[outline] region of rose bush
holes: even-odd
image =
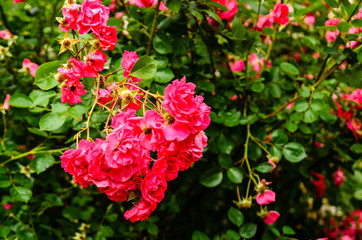
[[[362,0],[272,1],[242,0],[61,0],[4,0],[0,6],[0,102],[2,116],[0,140],[0,237],[7,239],[141,239],[362,239],[362,234],[362,155],[362,70]]]

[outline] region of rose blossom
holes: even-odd
[[[139,220],[142,221],[148,218],[152,212],[156,209],[157,205],[155,203],[146,201],[147,200],[141,199],[141,201],[134,207],[130,210],[129,210],[124,213],[124,216],[127,220],[130,219],[132,223]]]
[[[13,36],[9,30],[7,29],[0,31],[0,38],[2,38],[6,40],[13,37]]]
[[[11,96],[9,95],[11,94],[7,94],[5,100],[4,99],[4,104],[3,105],[5,110],[11,109],[10,108],[10,106],[8,102],[9,101]]]
[[[284,4],[279,3],[275,4],[273,12],[273,21],[282,25],[286,25],[289,21],[288,15],[289,13],[289,9],[287,5],[285,4]]]
[[[111,27],[111,26],[99,26],[93,29],[95,30],[91,33],[98,38],[101,43],[103,50],[113,50],[117,41],[117,33],[116,26]]]
[[[68,82],[65,87],[62,87],[62,93],[61,100],[64,105],[68,101],[71,106],[77,103],[82,103],[81,96],[85,95],[87,91],[84,89],[84,85],[82,83],[78,82]]]
[[[271,190],[265,190],[265,191],[258,194],[256,198],[257,203],[260,205],[266,205],[272,202],[275,202],[275,198],[276,194]]]
[[[146,200],[150,202],[152,202],[159,203],[164,197],[165,192],[167,189],[167,183],[165,179],[165,174],[157,172],[149,172],[144,178],[142,182],[141,187],[142,197]]]
[[[334,183],[339,187],[341,187],[341,186],[343,183],[345,179],[345,176],[343,172],[339,167],[338,169],[333,175],[334,179]]]
[[[29,59],[25,58],[23,61],[23,68],[24,68],[30,72],[33,77],[35,77],[35,75],[36,71],[39,66],[39,65],[36,64],[31,62]]]
[[[77,22],[79,29],[79,34],[84,35],[82,34],[88,33],[90,29],[94,30],[96,27],[101,26],[106,26],[109,16],[110,11],[109,8],[101,4],[102,3],[98,0],[85,0],[81,6]]]
[[[280,214],[276,211],[269,211],[267,216],[263,219],[266,224],[271,225],[279,218]]]
[[[149,8],[158,4],[158,0],[129,0],[129,3],[133,5],[135,5],[142,8]],[[160,10],[168,10],[168,9],[162,1],[160,4]]]
[[[105,63],[107,62],[107,58],[103,51],[99,50],[96,50],[93,54],[90,52],[86,59],[85,67],[83,75],[85,77],[91,77],[96,78],[99,72],[103,71]]]

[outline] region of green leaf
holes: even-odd
[[[277,158],[279,162],[281,160],[282,156],[282,150],[275,146],[271,146],[269,149],[269,152],[272,156]]]
[[[334,0],[325,0],[325,4],[326,3],[332,7],[333,8],[338,8],[339,6],[339,4]]]
[[[231,182],[238,184],[240,184],[241,183],[243,179],[243,175],[241,171],[239,171],[241,170],[235,167],[233,167],[227,170],[227,175]]]
[[[11,232],[11,228],[8,226],[1,226],[0,229],[0,237],[4,237],[9,236],[7,235]]]
[[[304,122],[306,123],[310,123],[315,122],[318,118],[318,112],[317,112],[313,110],[307,110],[305,113],[304,118]]]
[[[122,20],[118,18],[114,17],[110,17],[107,22],[107,26],[114,26],[118,27],[121,26],[122,22]],[[103,0],[102,4],[105,5],[104,1]]]
[[[316,111],[319,111],[325,107],[325,102],[321,99],[313,99],[311,103],[311,108]]]
[[[11,182],[8,173],[7,175],[7,170],[5,168],[1,167],[0,168],[5,170],[3,171],[1,171],[0,174],[0,188],[6,188],[10,186],[11,186]]]
[[[221,152],[226,154],[230,154],[232,150],[234,147],[234,143],[231,138],[223,134],[222,133],[218,140],[218,146]]]
[[[362,144],[354,144],[351,146],[351,150],[357,153],[362,153]]]
[[[337,27],[339,31],[343,33],[347,33],[350,27],[349,23],[342,21],[338,23]]]
[[[220,25],[221,26],[223,26],[224,25],[220,17],[214,12],[205,10],[206,13],[212,18],[217,21]]]
[[[269,90],[271,94],[274,98],[280,98],[282,93],[281,89],[278,84],[272,83],[270,86]]]
[[[175,13],[178,13],[181,7],[181,0],[167,0],[166,4],[167,8],[168,8]]]
[[[286,121],[285,125],[288,131],[293,133],[298,129],[298,125],[293,122],[289,121]]]
[[[253,223],[247,223],[243,225],[240,230],[240,234],[243,238],[248,239],[252,238],[256,233],[257,229],[257,225]]]
[[[218,158],[218,162],[221,167],[225,168],[229,168],[232,163],[232,159],[230,155],[226,154],[221,154],[223,153],[219,154]]]
[[[256,83],[252,84],[251,89],[252,91],[256,92],[260,93],[258,92],[262,92],[265,87],[265,85],[263,83],[259,82],[260,83]]]
[[[358,28],[362,27],[362,19],[356,19],[352,21],[352,25],[357,28]]]
[[[45,171],[48,168],[54,164],[55,159],[51,156],[36,156],[34,160],[33,161],[33,167],[37,174],[38,174]]]
[[[309,104],[307,100],[304,99],[296,101],[293,107],[296,111],[297,112],[303,112],[307,110],[309,106]]]
[[[291,226],[285,225],[282,230],[284,234],[289,235],[293,235],[297,233],[292,229],[294,228],[289,227]]]
[[[156,51],[161,54],[165,54],[172,53],[172,45],[170,39],[166,36],[168,35],[162,34],[156,34],[153,39],[153,46]]]
[[[232,37],[236,39],[240,39],[244,37],[246,33],[246,30],[243,23],[240,21],[235,21],[232,26],[231,31],[232,29]]]
[[[199,231],[194,231],[192,235],[192,240],[210,240],[210,238],[205,234]]]
[[[39,123],[40,129],[46,131],[52,131],[57,129],[61,127],[64,123],[66,119],[67,118],[63,115],[59,113],[56,113],[50,112],[41,117]]]
[[[131,76],[143,79],[147,79],[152,78],[154,77],[157,71],[157,64],[155,60],[148,56],[143,56],[141,57],[140,57],[132,68],[130,75]]]
[[[281,70],[287,74],[287,75],[292,76],[298,75],[300,73],[297,67],[296,67],[292,64],[290,63],[284,62],[280,64],[280,66]]]
[[[233,207],[230,207],[227,214],[230,221],[234,224],[239,227],[244,223],[244,217],[241,211]]]
[[[44,90],[48,90],[58,85],[58,83],[54,76],[57,72],[57,69],[64,63],[61,61],[54,61],[46,63],[45,63],[39,66],[36,71],[35,76],[35,83],[40,89]]]
[[[304,148],[301,144],[293,142],[292,142],[285,145],[282,152],[283,152],[283,156],[289,161],[294,163],[302,161],[307,155],[305,152]]]
[[[355,191],[353,195],[355,199],[356,198],[358,200],[362,200],[362,189],[359,189]]]
[[[273,168],[274,167],[270,164],[266,162],[264,162],[262,163],[256,167],[254,168],[258,171],[262,173],[266,173],[270,172]]]
[[[282,129],[278,129],[274,131],[273,130],[272,137],[272,142],[275,143],[276,146],[282,146],[287,143],[289,138],[288,137],[287,133],[283,130]]]
[[[147,227],[147,229],[148,233],[154,236],[157,236],[159,232],[158,226],[156,224],[152,223],[153,224],[149,224]]]
[[[233,230],[227,230],[226,235],[227,238],[225,239],[232,240],[240,240],[240,234],[237,232]]]
[[[33,103],[32,102],[32,107],[36,106],[40,106],[45,107],[48,105],[49,101],[50,98],[56,95],[57,94],[53,91],[46,92],[39,90],[33,90],[30,94],[29,96],[31,99]]]
[[[224,125],[228,127],[233,127],[238,125],[240,120],[241,114],[241,112],[237,111],[235,110],[237,109],[233,109],[229,112],[220,111],[219,114],[220,119],[222,120]]]
[[[200,183],[207,187],[214,187],[220,184],[223,178],[223,176],[222,172],[219,171],[221,170],[213,169],[209,169],[202,175]]]
[[[10,195],[16,200],[20,201],[27,202],[31,199],[32,193],[32,191],[30,189],[22,187],[18,187],[14,188],[11,188],[10,191]]]
[[[48,135],[47,133],[37,128],[28,128],[28,131],[32,133],[40,136],[47,137]]]
[[[169,82],[175,77],[173,71],[171,69],[167,68],[165,68],[157,70],[157,72],[154,78],[155,82],[160,83],[167,83]]]
[[[31,107],[32,103],[31,99],[27,96],[23,94],[15,94],[11,96],[9,101],[8,102],[12,107],[25,108]]]

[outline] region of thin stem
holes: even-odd
[[[257,31],[257,24],[259,20],[260,14],[261,0],[259,0],[258,6],[257,19],[254,25],[254,31]]]
[[[89,129],[90,121],[91,117],[96,105],[97,105],[98,99],[99,89],[100,83],[100,79],[101,75],[98,75],[97,78],[97,85],[95,95],[95,100],[93,105],[89,113],[88,118],[86,123],[87,135],[87,140],[90,140],[90,127]]]
[[[149,43],[147,47],[146,53],[147,57],[150,53],[151,48],[153,40],[155,33],[156,26],[157,22],[157,18],[159,13],[160,3],[161,5],[161,0],[159,0],[156,6],[156,8],[154,17],[152,26],[151,33],[149,40]]]
[[[7,127],[5,114],[2,114],[3,124],[4,122],[4,127],[3,140],[2,138],[1,143],[4,153],[6,150],[5,144],[6,138]]]
[[[269,155],[270,156],[272,156],[266,148],[253,136],[252,135],[250,136],[253,141],[254,142],[261,148],[265,151],[265,153]]]
[[[270,58],[271,51],[273,47],[275,41],[276,35],[276,33],[278,28],[279,27],[275,26],[273,28],[273,33],[270,45],[269,45],[265,59],[265,61],[261,70],[260,73],[261,74],[264,70],[268,64],[268,62]]]
[[[125,70],[122,68],[119,69],[114,71],[106,75],[105,78],[106,79],[112,75],[122,70]]]

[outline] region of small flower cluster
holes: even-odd
[[[276,3],[273,10],[271,10],[269,15],[261,15],[257,23],[257,31],[262,31],[264,27],[272,28],[273,27],[273,23],[277,23],[281,25],[287,25],[289,22],[289,16],[288,18],[289,12],[289,7],[285,4],[280,3]]]
[[[323,230],[329,239],[344,240],[353,240],[362,238],[362,211],[358,209],[356,209],[348,216],[344,218],[341,222],[334,218],[333,217],[329,218],[328,223],[328,227]]]
[[[217,10],[217,13],[221,20],[225,20],[228,22],[229,26],[230,24],[234,18],[238,10],[238,4],[236,0],[213,0],[211,1],[216,2],[224,6],[229,10],[227,11],[225,11]],[[210,25],[214,26],[218,26],[218,24],[216,20],[212,18],[209,18],[207,19]]]
[[[113,50],[117,39],[117,33],[116,26],[107,26],[110,11],[108,7],[102,5],[100,0],[86,0],[80,5],[76,4],[75,0],[66,0],[62,10],[63,18],[57,18],[59,24],[59,28],[66,33],[63,40],[58,40],[61,45],[60,53],[68,50],[73,55],[63,67],[58,69],[58,73],[56,77],[62,88],[62,93],[61,100],[64,105],[67,101],[71,105],[82,102],[81,97],[88,92],[84,89],[84,85],[80,81],[82,77],[87,77],[96,78],[99,72],[103,71],[107,58],[103,51],[108,50]],[[88,42],[84,43],[83,48],[91,47],[90,51],[84,56],[84,61],[80,60],[81,49],[74,55],[73,45],[80,44],[78,40],[69,38],[68,33],[69,29],[78,30],[80,35],[87,34],[90,30],[95,37]]]
[[[341,32],[337,29],[333,29],[335,30],[328,30],[325,35],[326,40],[329,42],[334,42],[340,33]],[[342,20],[337,18],[332,18],[334,19],[330,19],[325,22],[325,26],[333,26],[337,27],[338,25]],[[347,43],[345,47],[352,48],[352,49],[361,44],[359,40],[362,38],[360,37],[356,40],[354,40]],[[353,26],[348,29],[348,34],[358,34],[362,32],[362,27],[353,27]],[[362,19],[362,8],[360,8],[358,13],[353,17],[353,20],[360,19]],[[344,48],[343,44],[341,47],[342,48]]]
[[[180,80],[176,80],[167,86],[161,106],[162,109],[145,111],[144,117],[135,116],[135,109],[128,109],[120,112],[113,117],[111,127],[108,131],[107,137],[103,140],[99,138],[94,141],[81,140],[77,149],[70,149],[61,156],[63,169],[74,177],[74,181],[84,187],[95,184],[101,193],[105,193],[112,201],[125,201],[129,199],[137,200],[135,207],[125,212],[125,218],[134,221],[147,219],[156,208],[158,203],[163,199],[167,186],[167,182],[176,178],[179,171],[185,171],[196,161],[202,157],[202,153],[207,144],[207,138],[203,131],[210,124],[210,108],[203,101],[203,97],[194,95],[194,90],[196,86],[192,83],[186,83],[185,77]],[[151,158],[150,152],[157,152],[157,160]]]
[[[335,102],[338,108],[337,113],[338,117],[341,118],[343,123],[347,123],[347,127],[351,130],[355,137],[356,141],[358,141],[358,139],[362,137],[362,126],[359,115],[361,111],[362,107],[362,89],[357,89],[352,92],[353,93],[347,94],[343,94],[339,103],[337,101]]]

